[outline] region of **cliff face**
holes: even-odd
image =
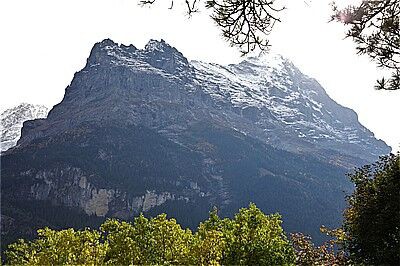
[[[115,217],[127,219],[140,212],[145,212],[156,206],[163,204],[168,200],[175,200],[174,195],[168,192],[163,192],[157,193],[154,191],[146,191],[142,196],[130,197],[127,193],[117,189],[98,188],[89,182],[87,177],[81,169],[77,168],[71,168],[67,167],[60,169],[52,169],[49,171],[40,171],[35,174],[34,178],[37,182],[31,184],[29,196],[32,200],[47,200],[50,198],[58,204],[70,207],[77,207],[83,209],[86,214],[104,217],[108,214]],[[31,173],[22,173],[28,175]]]
[[[344,192],[352,189],[344,174],[352,166],[368,161],[391,149],[360,124],[354,112],[333,102],[316,81],[304,75],[288,61],[280,57],[260,57],[247,59],[238,65],[224,66],[189,61],[178,51],[164,42],[150,41],[143,50],[116,44],[108,39],[94,46],[84,69],[77,73],[66,90],[64,99],[50,111],[46,119],[25,121],[18,145],[2,155],[2,200],[4,221],[30,214],[40,218],[33,225],[52,224],[56,226],[66,226],[78,219],[77,227],[88,224],[96,217],[116,217],[129,219],[141,212],[152,214],[167,212],[185,225],[195,227],[214,205],[219,207],[222,215],[230,215],[251,201],[266,212],[279,212],[283,215],[286,229],[314,234],[318,232],[320,225],[335,226],[339,223],[344,203]],[[67,218],[62,222],[36,209],[42,203],[56,213],[68,213]],[[25,210],[16,214],[17,209]]]

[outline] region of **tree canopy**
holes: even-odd
[[[333,5],[334,13],[331,19],[341,22],[351,27],[346,33],[346,37],[352,38],[356,44],[358,54],[366,54],[382,68],[391,71],[391,77],[378,80],[376,89],[396,90],[400,88],[400,2],[397,0],[373,0],[371,1],[362,1],[359,6],[350,6],[342,10],[338,9],[336,5]]]
[[[57,231],[46,228],[39,231],[38,238],[32,241],[26,241],[22,240],[10,245],[6,253],[6,264],[15,265],[154,265],[164,264],[185,265],[294,265],[294,251],[281,226],[282,222],[278,214],[265,215],[253,203],[247,208],[240,209],[233,219],[221,219],[215,210],[210,213],[210,218],[199,225],[197,232],[193,233],[189,229],[184,229],[173,219],[167,219],[165,214],[149,219],[141,215],[131,223],[112,219],[108,220],[97,230],[88,229],[79,231],[71,229]]]
[[[342,229],[329,230],[323,227],[322,226],[321,231],[333,238],[325,242],[320,246],[316,246],[312,241],[311,237],[303,234],[304,233],[297,233],[291,234],[291,238],[292,244],[295,250],[296,258],[295,264],[300,266],[319,265],[333,265],[337,266],[348,265],[350,264],[346,253],[343,247],[345,233]]]
[[[327,234],[331,239],[319,246],[314,245],[310,237],[300,233],[291,234],[291,240],[296,256],[296,265],[400,265],[400,157],[400,153],[381,157],[379,161],[373,164],[362,167],[349,174],[350,178],[355,185],[355,191],[347,197],[348,205],[344,213],[344,221],[341,228],[330,230],[322,226],[321,232]]]
[[[351,259],[358,263],[363,263],[367,265],[399,265],[400,259],[400,152],[396,155],[390,155],[382,157],[379,161],[372,165],[367,165],[357,170],[353,173],[349,175],[356,187],[354,193],[347,198],[349,207],[345,210],[343,228],[346,234],[345,248],[349,253]]]

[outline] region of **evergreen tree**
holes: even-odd
[[[356,6],[350,6],[342,10],[338,9],[336,5],[333,5],[335,13],[331,18],[350,26],[345,36],[353,39],[357,46],[357,50],[359,54],[366,54],[382,68],[392,72],[391,77],[387,79],[383,78],[377,81],[376,89],[396,90],[400,89],[400,2],[397,0],[371,0],[367,1],[362,1],[360,5]]]
[[[257,48],[263,51],[267,49],[269,44],[268,36],[276,23],[281,21],[280,14],[285,8],[276,4],[274,0],[188,0],[184,0],[187,10],[189,16],[199,11],[199,4],[204,3],[206,8],[211,11],[211,18],[222,31],[222,35],[229,43],[232,46],[238,47],[243,55],[247,54]],[[153,5],[157,0],[139,0],[140,5]],[[171,0],[171,9],[174,5],[175,0]]]
[[[368,265],[400,265],[400,152],[396,155],[391,155],[383,157],[375,164],[362,167],[350,175],[351,180],[353,181],[356,187],[354,193],[347,198],[349,206],[346,210],[344,216],[344,228],[346,235],[345,248],[349,253],[351,259],[357,263],[364,263]]]

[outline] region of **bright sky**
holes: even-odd
[[[214,25],[205,12],[194,15],[190,20],[178,6],[179,0],[175,0],[177,9],[168,11],[169,1],[159,0],[160,6],[151,9],[137,7],[138,0],[1,0],[0,4],[0,90],[0,111],[23,102],[44,104],[51,106],[61,101],[66,87],[71,82],[73,75],[83,67],[94,43],[106,38],[110,38],[119,43],[132,44],[142,49],[149,39],[163,39],[183,53],[187,58],[223,64],[236,63],[241,60],[239,52],[230,47],[221,39],[219,30]],[[294,62],[303,73],[315,78],[321,83],[331,97],[339,103],[356,111],[362,123],[396,150],[400,149],[400,91],[374,91],[373,86],[380,75],[374,64],[365,56],[357,56],[352,40],[343,40],[345,30],[343,26],[337,23],[328,23],[330,13],[329,0],[280,0],[287,2],[287,10],[282,15],[283,22],[277,25],[271,37],[272,48]],[[339,0],[338,2],[348,3],[353,1]]]

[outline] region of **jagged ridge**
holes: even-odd
[[[344,174],[349,168],[388,152],[389,147],[374,138],[372,133],[360,125],[354,112],[333,102],[316,81],[304,75],[287,60],[279,56],[264,55],[247,59],[236,65],[223,66],[198,62],[190,62],[178,51],[163,41],[150,41],[144,49],[116,44],[108,39],[94,45],[85,68],[76,73],[61,102],[52,109],[46,119],[25,121],[17,147],[2,154],[2,199],[12,210],[20,206],[34,206],[37,201],[69,207],[83,211],[88,215],[130,218],[142,211],[152,214],[165,211],[193,226],[206,215],[211,205],[219,205],[223,215],[229,215],[250,202],[255,202],[264,212],[279,212],[284,215],[287,229],[315,233],[321,224],[338,226],[344,204],[343,192],[352,189]]]
[[[79,118],[74,124],[97,119],[103,121],[116,121],[127,124],[146,124],[170,136],[175,135],[177,130],[171,130],[171,123],[183,129],[190,121],[203,119],[211,114],[214,120],[222,121],[227,126],[257,138],[276,147],[297,153],[327,154],[329,151],[370,161],[375,160],[380,155],[390,153],[390,147],[380,140],[376,140],[373,133],[359,123],[356,112],[338,104],[329,97],[317,81],[301,73],[289,60],[274,54],[262,54],[257,57],[250,57],[238,64],[225,66],[194,61],[190,62],[178,51],[163,41],[151,40],[142,51],[132,46],[118,45],[108,39],[95,45],[84,69],[76,75],[73,81],[66,91],[64,102],[68,102],[68,111],[57,105],[49,115],[49,123],[65,121],[79,112]],[[143,114],[160,117],[160,105],[166,108],[166,103],[170,105],[175,104],[192,112],[180,121],[171,121],[174,117],[161,117],[167,120],[160,124],[160,119],[150,125],[147,117],[143,120]],[[84,84],[89,77],[92,79],[101,75],[110,76],[105,84],[96,84],[101,86],[95,91]],[[141,106],[133,105],[129,97],[145,101]],[[105,105],[100,108],[97,103],[101,95]],[[92,111],[96,109],[100,114],[87,113],[82,106]],[[141,91],[141,87],[150,87],[149,92]],[[115,105],[116,101],[125,102],[125,107],[121,104]],[[97,106],[89,108],[93,101]],[[26,136],[26,141],[30,140],[32,136]],[[41,136],[36,131],[35,136]]]
[[[15,146],[21,134],[21,129],[24,122],[28,120],[32,120],[42,118],[46,118],[48,112],[48,108],[43,105],[34,105],[26,103],[22,103],[15,107],[8,109],[1,113],[0,117],[1,123],[1,147],[0,151],[5,151],[14,146]]]

